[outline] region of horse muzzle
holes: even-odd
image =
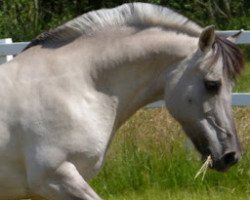
[[[224,172],[226,171],[232,166],[237,163],[241,160],[242,154],[237,152],[231,151],[232,152],[228,152],[222,155],[220,159],[216,160],[215,158],[214,160],[212,155],[213,164],[210,166],[211,168],[216,170],[220,172]]]

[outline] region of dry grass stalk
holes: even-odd
[[[207,158],[207,159],[196,174],[194,178],[195,179],[200,175],[202,174],[202,180],[203,182],[206,173],[210,165],[211,167],[213,163],[211,156],[210,154]]]

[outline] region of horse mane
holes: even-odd
[[[169,30],[173,30],[179,33],[186,34],[195,37],[199,37],[202,30],[200,26],[182,15],[168,8],[156,5],[144,3],[129,3],[110,9],[103,9],[86,13],[52,30],[43,33],[31,41],[27,47],[23,51],[37,45],[41,45],[47,48],[53,48],[60,47],[71,42],[79,37],[84,36],[88,37],[93,35],[98,31],[102,32],[111,28],[130,27],[161,27]],[[233,43],[222,36],[216,35],[214,53],[214,62],[221,56],[222,56],[224,66],[224,70],[231,79],[236,79],[243,69],[243,56],[239,48]]]
[[[217,61],[219,57],[222,57],[223,67],[224,71],[231,80],[236,80],[240,75],[244,68],[244,57],[239,47],[234,43],[229,40],[225,37],[224,36],[216,35],[215,40],[215,42],[213,48],[213,62]]]
[[[103,9],[96,11],[89,12],[78,17],[58,27],[47,32],[43,33],[31,41],[31,42],[24,50],[32,47],[37,45],[41,45],[49,47],[62,46],[74,40],[79,37],[84,36],[89,36],[94,35],[96,31],[101,30],[112,28],[118,28],[123,26],[132,27],[148,27],[153,26],[162,27],[168,29],[173,30],[193,36],[197,36],[198,37],[202,29],[198,25],[187,18],[175,12],[168,8],[160,6],[144,3],[127,3],[112,9]]]

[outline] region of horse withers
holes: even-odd
[[[151,102],[164,98],[167,108],[180,124],[204,159],[210,155],[213,161],[212,168],[223,172],[240,160],[242,152],[237,136],[231,108],[231,93],[233,84],[243,67],[242,55],[236,45],[228,39],[215,33],[213,25],[203,29],[193,22],[167,8],[143,3],[125,4],[116,8],[96,11],[82,15],[51,31],[42,34],[36,38],[12,61],[1,66],[0,71],[1,86],[0,91],[0,130],[0,199],[13,199],[24,198],[56,200],[96,200],[100,198],[86,182],[96,175],[103,165],[105,154],[115,132],[135,111]]]

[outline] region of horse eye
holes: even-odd
[[[204,83],[206,89],[210,92],[216,92],[220,89],[221,83],[221,81],[216,81],[218,80],[214,81],[216,80],[205,80]]]

